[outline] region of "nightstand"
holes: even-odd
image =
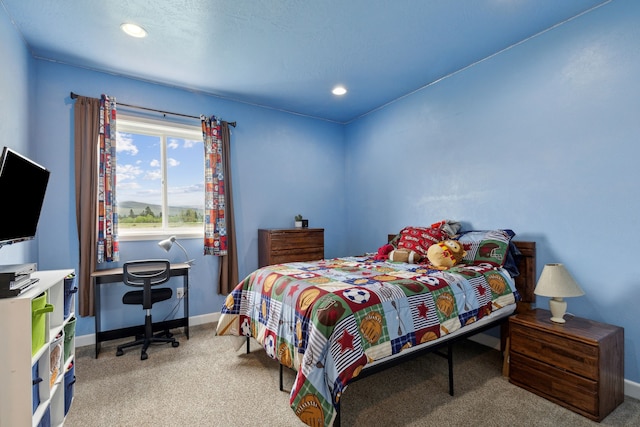
[[[536,309],[512,316],[509,321],[510,335],[509,368],[510,382],[595,421],[600,421],[624,401],[624,328],[566,315],[566,324],[557,324],[550,321],[551,314],[548,310]]]
[[[258,229],[258,235],[259,267],[263,267],[269,265],[292,262],[320,260],[324,258],[324,229],[318,228],[293,228],[291,229]]]

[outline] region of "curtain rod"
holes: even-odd
[[[117,105],[120,105],[132,108],[138,109],[155,112],[165,114],[167,114],[195,119],[200,120],[200,117],[189,115],[178,113],[171,112],[133,105],[117,102]],[[79,95],[73,92],[70,92],[71,99],[76,99]],[[237,123],[235,122],[226,122],[231,126],[235,128]]]

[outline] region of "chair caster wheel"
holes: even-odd
[[[147,353],[141,353],[141,360],[146,360],[148,357]]]
[[[116,353],[116,356],[122,356],[124,354],[123,350],[119,349],[118,349]]]
[[[178,347],[180,343],[178,341],[174,341],[173,343],[172,341],[172,347]]]

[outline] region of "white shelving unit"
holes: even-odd
[[[65,413],[65,374],[69,366],[75,359],[75,335],[65,344],[69,346],[68,357],[64,362],[63,368],[53,382],[50,370],[51,346],[61,334],[63,343],[65,327],[75,315],[75,293],[71,297],[69,315],[64,317],[64,279],[75,272],[71,269],[64,270],[38,271],[30,276],[40,280],[29,289],[18,297],[0,299],[0,324],[3,328],[3,344],[0,349],[0,427],[23,426],[39,426],[43,421],[43,416],[49,417],[51,426],[60,426],[64,423]],[[32,356],[32,301],[45,291],[47,303],[53,305],[53,311],[45,314],[44,344]],[[33,411],[33,366],[38,363],[38,373],[42,381],[37,385],[40,403]]]

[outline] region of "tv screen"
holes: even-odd
[[[0,163],[0,201],[1,205],[0,214],[0,246],[11,243],[34,239],[50,174],[47,169],[24,156],[11,149],[4,147]]]

